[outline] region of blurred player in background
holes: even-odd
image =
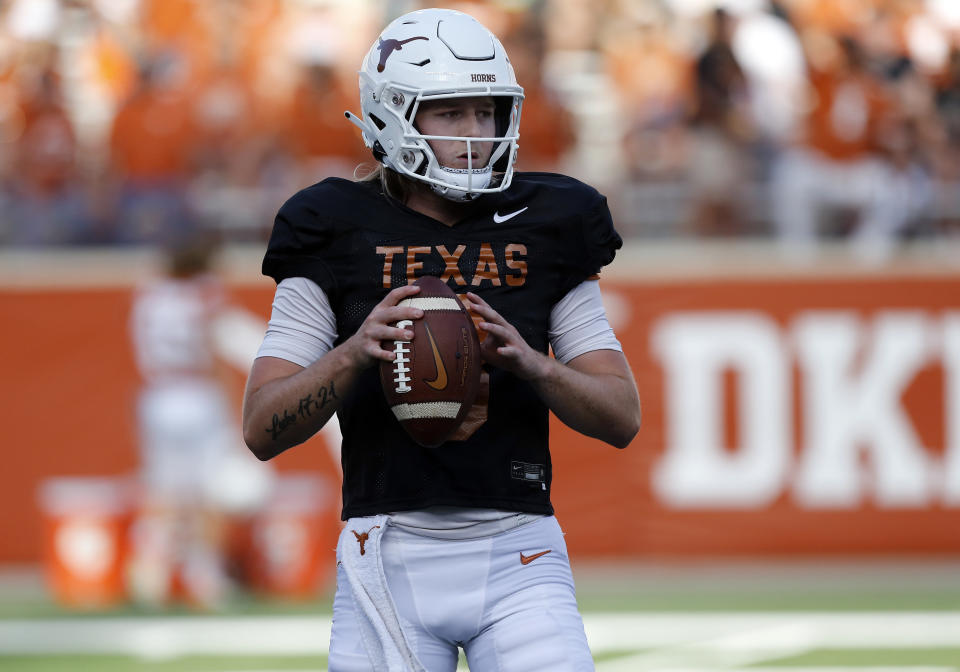
[[[255,455],[266,460],[311,437],[337,412],[343,435],[343,517],[347,522],[338,545],[338,576],[329,659],[331,670],[455,670],[460,646],[473,670],[593,670],[593,665],[577,606],[566,547],[550,501],[549,410],[577,431],[621,448],[629,444],[639,428],[640,406],[632,372],[606,319],[596,278],[621,245],[603,195],[566,175],[514,172],[523,92],[499,40],[476,20],[457,11],[430,9],[404,15],[386,27],[360,68],[361,118],[348,113],[381,166],[359,182],[329,178],[296,194],[279,211],[262,269],[278,282],[268,332],[249,376],[244,405],[244,438]],[[395,323],[422,318],[422,309],[400,303],[420,290],[408,284],[421,275],[436,275],[449,283],[478,318],[485,369],[479,401],[453,438],[435,450],[421,447],[409,438],[386,406],[376,364],[395,358],[381,343],[413,336]]]
[[[807,40],[805,47],[809,69],[811,107],[802,141],[784,151],[774,167],[771,186],[773,198],[773,223],[778,237],[791,254],[808,255],[813,251],[816,240],[832,228],[848,228],[856,253],[865,260],[882,261],[893,251],[896,239],[909,221],[909,213],[898,200],[892,166],[881,150],[883,120],[890,115],[890,96],[869,68],[863,48],[858,41],[848,36],[836,38],[820,36],[819,41]]]
[[[732,44],[733,18],[723,8],[717,8],[712,15],[710,43],[694,64],[694,102],[691,120],[691,159],[689,163],[689,177],[696,204],[693,221],[697,232],[704,235],[730,235],[744,232],[743,185],[750,179],[749,168],[742,149],[750,139],[751,129],[748,104],[747,80],[735,56]]]
[[[132,533],[132,557],[129,569],[129,589],[136,602],[158,607],[181,595],[191,604],[209,609],[220,605],[227,595],[229,584],[225,565],[226,513],[254,506],[264,498],[269,484],[269,471],[248,458],[237,432],[234,408],[228,393],[229,375],[216,353],[214,324],[225,302],[224,290],[210,268],[215,246],[205,237],[193,237],[170,247],[165,276],[143,287],[135,296],[130,325],[136,359],[144,384],[137,403],[141,462],[142,505]]]

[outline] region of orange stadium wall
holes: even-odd
[[[554,501],[572,553],[580,558],[864,554],[947,554],[960,552],[960,369],[960,273],[913,273],[715,275],[630,278],[616,273],[602,282],[610,314],[634,369],[644,408],[643,427],[631,446],[620,452],[553,423]],[[47,277],[43,282],[7,281],[0,290],[4,383],[0,395],[5,458],[0,474],[0,506],[5,513],[0,545],[0,563],[33,563],[40,559],[43,516],[37,499],[39,485],[48,477],[132,474],[136,466],[134,404],[138,383],[126,327],[133,282],[79,283]],[[278,470],[319,470],[338,480],[337,466],[319,437],[275,459]],[[273,287],[263,281],[230,281],[231,299],[266,322]],[[239,403],[245,371],[236,370],[236,394]]]

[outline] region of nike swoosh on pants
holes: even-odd
[[[551,552],[551,550],[549,549],[544,551],[526,556],[521,551],[520,556],[520,560],[522,565],[526,565],[543,556]]]

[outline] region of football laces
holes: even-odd
[[[407,375],[411,369],[406,365],[410,363],[410,358],[407,356],[410,352],[409,345],[411,341],[401,340],[394,340],[394,352],[396,356],[393,369],[394,374],[395,392],[401,394],[412,391],[412,387],[408,384],[412,379]],[[395,325],[399,328],[404,328],[412,326],[413,322],[410,320],[402,320]]]

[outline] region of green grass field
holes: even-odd
[[[579,597],[598,672],[735,672],[960,672],[960,568],[941,563],[932,566],[892,565],[880,570],[853,564],[824,571],[804,569],[758,575],[749,568],[723,573],[701,567],[683,571],[613,570],[597,569],[577,574]],[[0,588],[0,670],[35,672],[86,670],[108,672],[316,672],[325,670],[330,616],[329,595],[307,603],[293,604],[238,598],[221,614],[199,614],[185,610],[152,613],[128,607],[93,613],[72,613],[52,604],[42,591],[5,591]]]

